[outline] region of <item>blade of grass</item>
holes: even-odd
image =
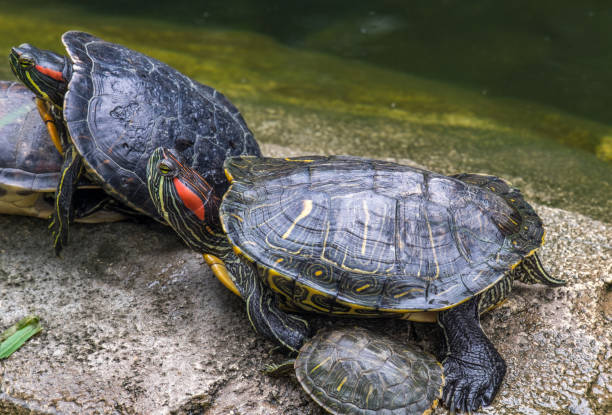
[[[19,330],[27,326],[32,324],[36,324],[39,322],[39,318],[34,315],[28,315],[12,326],[0,334],[0,343],[5,341],[9,337],[11,336]]]
[[[0,334],[0,360],[8,357],[19,348],[30,338],[42,330],[42,327],[39,322],[39,318],[36,316],[27,316],[11,327]]]

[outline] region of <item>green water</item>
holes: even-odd
[[[111,0],[96,7],[73,1],[0,4],[0,49],[26,42],[61,52],[60,34],[69,29],[85,30],[111,41],[118,42],[167,62],[192,77],[224,92],[240,109],[259,141],[311,151],[413,160],[429,168],[448,173],[476,171],[500,175],[523,189],[530,200],[586,214],[607,221],[612,221],[612,134],[611,87],[612,16],[601,2],[512,2],[512,6],[490,1],[459,2],[450,0],[405,2],[393,1],[372,2],[312,1],[298,6],[268,1],[250,2],[233,0],[205,2],[131,2],[127,5]],[[8,65],[0,68],[0,78],[12,79]]]

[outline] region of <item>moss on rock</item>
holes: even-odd
[[[555,206],[578,211],[611,222],[612,205],[610,139],[612,127],[571,115],[550,107],[512,99],[491,98],[478,92],[383,69],[361,62],[334,57],[321,53],[289,48],[266,36],[246,32],[186,26],[143,19],[112,18],[72,6],[51,7],[38,4],[30,9],[27,5],[5,7],[0,14],[0,49],[27,42],[62,53],[60,34],[69,29],[87,30],[107,40],[121,43],[169,63],[188,75],[221,91],[238,105],[259,141],[333,153],[346,153],[375,157],[409,158],[429,168],[449,173],[464,171],[481,171],[503,176],[523,188],[530,198]],[[13,79],[7,64],[0,68],[0,78]]]

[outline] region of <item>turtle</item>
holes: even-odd
[[[50,134],[57,136],[57,126],[50,120],[46,123],[41,122],[38,107],[43,102],[37,101],[31,91],[19,83],[12,81],[0,81],[0,150],[0,213],[30,216],[47,219],[53,211],[55,189],[59,183],[62,158],[50,140]],[[107,222],[122,220],[136,214],[108,196],[99,186],[83,178],[77,183],[78,202],[75,208],[75,221],[88,223]]]
[[[177,153],[164,148],[153,151],[147,170],[149,194],[162,215],[189,247],[202,254],[217,278],[245,301],[247,314],[254,329],[293,353],[298,351],[308,336],[308,323],[298,312],[357,317],[401,318],[414,321],[437,323],[443,332],[440,356],[446,379],[442,401],[452,410],[472,411],[492,402],[506,373],[506,364],[480,326],[480,314],[499,305],[509,294],[514,280],[558,286],[566,282],[547,274],[536,252],[545,239],[542,221],[518,190],[496,176],[466,173],[450,176],[390,162],[346,156],[316,156],[291,158],[229,157],[224,164],[230,187],[221,199],[203,177],[183,163]]]
[[[274,376],[290,373],[294,370],[298,381],[308,395],[323,408],[332,414],[349,415],[385,414],[390,415],[419,415],[428,414],[438,405],[444,383],[443,368],[434,356],[409,343],[401,343],[390,337],[357,326],[353,327],[322,329],[302,346],[297,357],[278,365],[269,365],[265,372]]]
[[[222,167],[225,157],[240,155],[261,155],[259,146],[236,107],[221,93],[188,77],[166,64],[121,45],[105,41],[90,34],[78,31],[67,31],[61,38],[68,56],[63,56],[47,50],[41,50],[27,43],[12,48],[9,57],[10,66],[18,79],[49,105],[48,116],[65,124],[65,132],[61,134],[58,146],[63,155],[62,178],[56,192],[56,204],[52,222],[55,250],[58,255],[67,242],[74,186],[83,169],[91,180],[98,183],[111,195],[126,205],[155,219],[161,220],[148,195],[146,183],[146,163],[152,151],[159,146],[176,148],[188,163],[210,181],[221,195],[228,186]]]

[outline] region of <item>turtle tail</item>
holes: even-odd
[[[565,285],[567,281],[555,278],[548,273],[544,268],[537,254],[535,253],[526,257],[510,272],[515,278],[524,283],[531,284],[542,283],[551,286],[558,286]]]

